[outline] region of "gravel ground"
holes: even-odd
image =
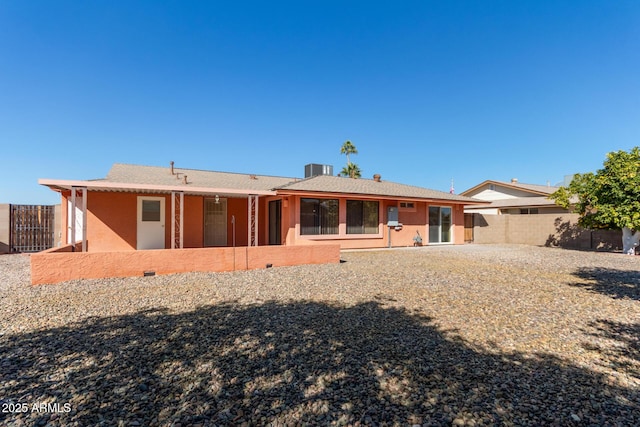
[[[640,257],[524,246],[464,245],[343,253],[341,264],[290,267],[220,274],[192,274],[67,282],[60,285],[30,287],[27,255],[0,255],[0,425],[83,426],[344,425],[589,425],[640,426]]]

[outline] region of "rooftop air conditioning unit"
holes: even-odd
[[[323,175],[333,175],[333,165],[311,164],[306,164],[305,167],[305,178],[309,178],[314,176]]]

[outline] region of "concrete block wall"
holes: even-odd
[[[587,230],[577,225],[579,216],[575,214],[566,214],[502,215],[484,215],[476,213],[474,219],[474,243],[487,244],[497,244],[501,243],[522,244],[541,246],[553,246],[577,249],[612,250],[621,248],[621,231]]]

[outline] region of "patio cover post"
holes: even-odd
[[[184,192],[177,192],[173,191],[171,194],[171,248],[174,249],[178,247],[182,249],[183,247],[184,230],[183,226],[184,216]],[[178,216],[175,212],[179,212]]]
[[[87,228],[86,220],[87,202],[87,187],[72,187],[71,194],[71,228],[70,232],[71,236],[71,242],[69,242],[72,246],[72,250],[75,250],[75,246],[77,233],[76,213],[77,205],[77,191],[80,189],[82,201],[82,248],[82,252],[87,252],[87,240],[86,236]]]
[[[76,231],[76,188],[72,186],[71,193],[71,210],[70,214],[71,218],[70,225],[70,242],[67,242],[72,245],[72,251],[75,251]]]
[[[82,252],[87,252],[87,187],[81,188],[82,200]]]
[[[258,246],[258,201],[259,195],[248,195],[248,246]]]

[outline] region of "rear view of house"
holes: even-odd
[[[423,188],[384,181],[377,175],[372,179],[356,179],[331,176],[332,167],[308,165],[305,178],[296,178],[176,168],[173,162],[167,167],[114,164],[106,178],[91,180],[66,180],[42,179],[38,182],[60,193],[62,201],[62,213],[67,231],[62,240],[73,251],[93,253],[179,249],[274,246],[299,247],[330,245],[340,248],[377,248],[413,245],[415,236],[421,236],[425,244],[460,244],[464,242],[464,206],[480,202],[471,198]]]
[[[62,198],[62,216],[67,219],[66,243],[84,242],[84,250],[97,252],[154,249],[278,245],[302,245],[328,242],[339,243],[342,248],[368,248],[411,245],[416,232],[421,233],[429,244],[463,243],[463,205],[479,202],[471,198],[428,189],[383,181],[378,175],[375,179],[353,179],[321,174],[308,176],[303,179],[176,168],[115,164],[104,179],[76,181],[41,179],[40,183],[60,193]]]

